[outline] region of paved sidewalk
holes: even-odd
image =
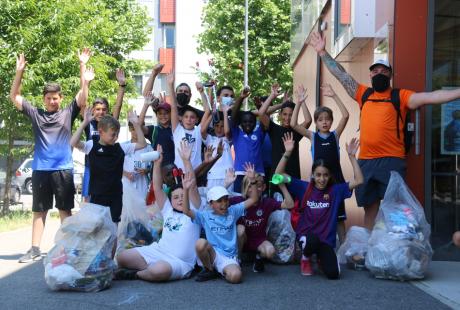
[[[115,281],[110,289],[97,293],[54,292],[49,289],[44,280],[44,269],[41,261],[30,264],[20,264],[16,261],[30,246],[31,228],[26,228],[10,232],[0,234],[0,280],[2,309],[58,309],[65,305],[66,310],[81,309],[109,309],[130,307],[152,309],[223,309],[335,309],[393,309],[460,309],[460,263],[446,262],[435,262],[431,265],[430,272],[426,280],[412,283],[375,279],[367,272],[360,272],[343,269],[341,279],[337,281],[326,280],[322,275],[307,277],[300,276],[298,265],[280,266],[267,264],[265,274],[253,274],[250,263],[243,266],[244,282],[238,285],[231,285],[219,280],[202,283],[196,283],[193,279],[166,283],[153,284],[140,281]],[[59,226],[59,220],[48,220],[42,246],[43,252],[52,248],[54,235]]]

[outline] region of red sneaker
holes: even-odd
[[[308,259],[301,259],[301,264],[300,262],[301,270],[301,274],[305,276],[309,276],[313,275],[313,272],[310,260]]]

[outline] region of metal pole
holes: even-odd
[[[244,53],[244,83],[243,87],[249,86],[248,85],[248,13],[249,15],[248,8],[248,1],[250,0],[245,0],[245,32]],[[248,109],[248,102],[247,98],[246,98],[244,103],[246,112]]]

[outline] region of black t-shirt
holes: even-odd
[[[114,145],[102,145],[95,139],[93,139],[93,146],[88,155],[90,168],[90,172],[89,195],[113,195],[122,193],[122,181],[123,167],[125,154],[119,143],[115,143]]]
[[[175,156],[175,152],[173,136],[171,127],[163,127],[159,125],[155,126],[151,125],[147,126],[148,132],[144,137],[149,140],[153,149],[156,150],[158,143],[162,146],[163,151],[163,155],[162,166],[174,163]]]
[[[282,138],[286,132],[292,132],[295,143],[294,149],[287,163],[286,168],[286,173],[295,178],[300,179],[300,175],[299,148],[299,141],[304,137],[296,132],[291,128],[286,128],[281,126],[277,124],[272,121],[270,121],[268,133],[272,144],[272,173],[274,173],[279,162],[285,151],[284,144]]]

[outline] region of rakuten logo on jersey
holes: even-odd
[[[323,202],[307,201],[307,206],[312,209],[318,209],[329,208],[330,206],[329,202]]]

